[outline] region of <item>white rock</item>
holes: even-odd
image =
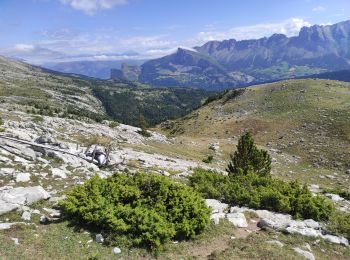
[[[32,161],[36,159],[36,155],[34,150],[32,149],[27,145],[22,144],[12,141],[4,139],[0,139],[0,145],[7,151],[13,154],[21,157],[25,159],[30,160]]]
[[[16,176],[16,182],[26,182],[30,181],[30,174],[28,173],[17,173]]]
[[[24,211],[22,214],[21,219],[25,220],[26,221],[30,221],[31,217],[31,213],[28,211]]]
[[[342,201],[345,199],[341,197],[337,194],[333,194],[327,193],[328,194],[324,194],[333,201],[336,202]]]
[[[120,254],[121,253],[121,249],[117,247],[114,247],[113,249],[113,253],[116,254]]]
[[[323,236],[322,236],[325,240],[331,243],[337,244],[341,244],[347,246],[349,246],[349,243],[347,239],[343,237],[339,237],[331,235],[325,235]]]
[[[258,224],[260,228],[270,228],[276,230],[284,230],[289,225],[292,220],[292,216],[285,214],[281,214],[272,212],[265,210],[255,210],[256,213],[261,219]]]
[[[10,227],[17,224],[23,224],[23,222],[14,222],[10,223],[6,222],[7,223],[0,223],[0,230],[4,230],[12,228]]]
[[[219,224],[220,220],[221,219],[225,218],[226,214],[224,213],[215,213],[211,214],[210,218],[216,225]]]
[[[235,207],[231,207],[230,209],[230,213],[243,213],[247,211],[255,211],[250,209],[246,207],[233,206]]]
[[[15,245],[19,245],[19,241],[18,238],[11,238],[12,241],[14,241]]]
[[[1,168],[0,171],[0,175],[7,176],[13,175],[15,171],[15,169],[13,168]]]
[[[305,257],[305,259],[311,260],[315,260],[315,258],[313,254],[307,251],[303,250],[299,248],[293,248],[294,251],[301,255]]]
[[[52,170],[52,174],[55,178],[56,177],[64,179],[67,178],[66,172],[64,170],[57,168],[53,168]]]
[[[219,201],[215,199],[206,199],[205,202],[207,206],[211,208],[213,213],[221,213],[225,211],[228,207],[228,204],[222,203]]]
[[[249,227],[247,222],[244,214],[242,213],[228,213],[226,216],[229,222],[230,222],[235,226],[241,228]]]
[[[33,187],[27,187],[7,188],[0,191],[0,215],[11,211],[20,207],[24,205],[29,205],[33,203],[42,199],[48,199],[51,195],[40,186],[35,186]]]
[[[265,243],[274,244],[280,247],[283,247],[285,245],[283,243],[277,240],[271,240],[269,241],[265,241],[267,242]]]

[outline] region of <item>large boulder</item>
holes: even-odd
[[[311,260],[315,260],[315,259],[314,255],[310,252],[303,250],[299,248],[293,248],[294,251],[302,256],[306,259]]]
[[[10,187],[6,187],[0,191],[0,215],[9,212],[18,208],[25,205],[29,205],[42,199],[48,199],[51,195],[40,186],[35,186],[33,187],[20,187],[14,188]]]
[[[226,217],[230,223],[231,222],[234,226],[241,228],[249,227],[245,216],[243,213],[228,213],[226,216]]]
[[[258,224],[259,227],[263,229],[264,229],[285,230],[289,225],[292,220],[292,216],[285,214],[281,214],[272,212],[265,210],[255,210],[256,214],[259,216],[260,220]]]
[[[228,208],[228,204],[222,203],[219,201],[215,199],[206,199],[205,201],[206,205],[212,209],[212,213],[223,213]]]

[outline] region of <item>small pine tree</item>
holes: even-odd
[[[253,138],[250,132],[246,132],[248,133],[243,134],[240,139],[237,146],[237,151],[230,155],[231,161],[228,166],[227,171],[230,174],[237,174],[241,173],[246,174],[250,171],[254,171],[263,176],[265,176],[269,174],[271,170],[271,158],[267,151],[258,149],[254,142]]]
[[[148,123],[144,117],[144,116],[141,115],[139,121],[139,125],[141,129],[141,130],[138,131],[138,133],[145,137],[150,137],[151,135],[147,130],[149,124]]]

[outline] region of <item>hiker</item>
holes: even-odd
[[[96,160],[98,166],[102,166],[107,164],[107,154],[104,148],[96,145],[94,149],[91,148],[87,151],[86,156],[93,157],[92,160]]]

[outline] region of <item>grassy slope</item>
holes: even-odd
[[[35,105],[48,105],[52,108],[61,108],[69,105],[92,112],[99,113],[104,113],[104,111],[99,100],[92,96],[91,88],[89,82],[78,78],[66,76],[58,74],[49,73],[39,68],[34,67],[24,63],[7,59],[0,56],[0,99],[4,102],[12,104],[16,103],[18,104],[31,106]]]
[[[221,147],[221,153],[217,158],[218,163],[222,159],[227,160],[228,156],[241,133],[248,130],[252,131],[258,144],[265,148],[273,148],[272,153],[277,162],[274,168],[275,172],[287,179],[300,178],[312,183],[329,184],[329,182],[319,178],[319,175],[327,175],[334,172],[340,172],[339,180],[346,181],[338,185],[346,185],[348,178],[343,174],[349,166],[350,158],[350,85],[341,81],[311,80],[292,80],[250,87],[239,97],[228,101],[230,92],[221,99],[204,106],[185,117],[176,121],[172,129],[168,130],[183,140],[183,145],[190,140],[196,143],[192,149],[198,152],[202,157],[210,142],[219,142]],[[332,181],[336,184],[336,178]]]
[[[100,80],[86,77],[74,76],[41,69],[24,63],[8,59],[0,56],[0,101],[9,104],[16,110],[31,111],[35,107],[38,112],[41,108],[45,108],[44,114],[59,109],[62,113],[70,107],[68,114],[87,115],[94,119],[106,117],[106,113],[110,117],[117,121],[128,124],[137,125],[141,115],[151,124],[157,124],[164,120],[177,118],[188,113],[200,105],[202,100],[211,94],[203,90],[189,89],[168,89],[154,88],[148,85],[144,85],[125,81],[114,81]]]

